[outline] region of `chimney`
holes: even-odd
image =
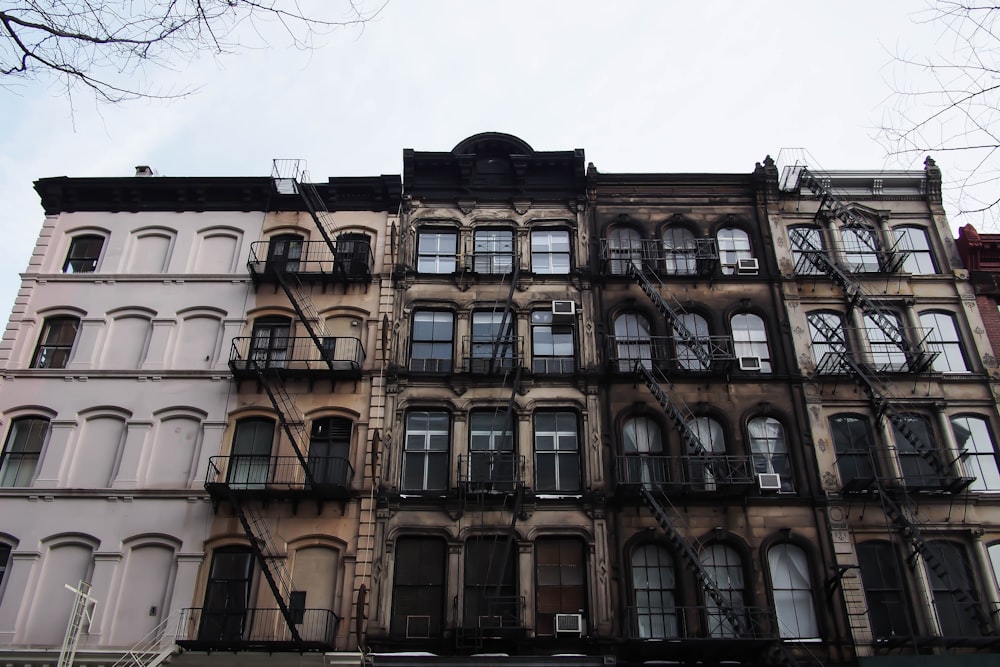
[[[154,175],[152,167],[145,165],[140,165],[135,167],[135,177],[150,177]]]

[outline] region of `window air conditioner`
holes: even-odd
[[[773,473],[758,473],[758,485],[760,491],[781,491],[781,479],[779,474]]]
[[[551,302],[551,309],[553,317],[553,321],[572,321],[576,314],[576,304],[574,301],[562,300],[555,300]]]
[[[583,618],[581,614],[555,614],[555,631],[557,635],[573,635],[579,637],[583,635]]]
[[[749,356],[748,357],[739,357],[739,369],[743,371],[761,371],[761,357]]]
[[[759,271],[759,263],[757,258],[741,258],[737,260],[737,275],[757,275]]]
[[[424,639],[429,638],[430,630],[430,616],[422,615],[410,615],[406,617],[406,639]]]

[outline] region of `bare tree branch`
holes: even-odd
[[[191,89],[159,96],[136,80],[149,66],[167,69],[179,62],[190,61],[203,54],[229,54],[247,46],[243,41],[249,38],[267,46],[276,26],[281,37],[300,49],[314,48],[318,37],[347,26],[362,26],[382,12],[388,0],[372,0],[378,3],[369,10],[351,0],[342,3],[326,2],[308,5],[299,0],[0,0],[0,86],[7,87],[24,80],[42,80],[52,77],[61,82],[70,94],[78,85],[90,90],[99,100],[113,103],[138,98],[167,98],[188,95]]]

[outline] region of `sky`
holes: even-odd
[[[195,87],[198,92],[178,99],[99,104],[81,91],[69,102],[59,86],[45,81],[0,87],[0,118],[5,119],[0,159],[0,225],[6,232],[0,251],[0,313],[9,313],[44,216],[31,183],[42,177],[133,176],[136,165],[150,165],[162,176],[265,176],[275,158],[304,159],[315,182],[334,176],[400,174],[403,148],[447,152],[465,137],[488,130],[515,134],[537,150],[585,149],[585,158],[603,172],[750,172],[765,155],[796,154],[785,149],[807,149],[810,166],[822,169],[922,168],[922,155],[909,164],[889,160],[875,137],[893,90],[893,54],[917,52],[936,39],[935,27],[919,21],[920,0],[717,2],[550,0],[475,2],[451,0],[390,0],[377,17],[363,26],[334,31],[312,50],[291,49],[280,35],[266,35],[269,48],[247,48],[232,55],[177,62],[172,70],[146,70],[147,83],[159,92]],[[948,155],[935,156],[947,179]]]

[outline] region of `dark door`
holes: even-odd
[[[267,270],[273,272],[295,273],[299,271],[303,248],[303,241],[302,236],[288,234],[271,237],[268,247]]]
[[[241,547],[217,550],[213,557],[199,632],[200,641],[219,642],[239,641],[245,638],[252,566],[252,556],[249,550]]]

